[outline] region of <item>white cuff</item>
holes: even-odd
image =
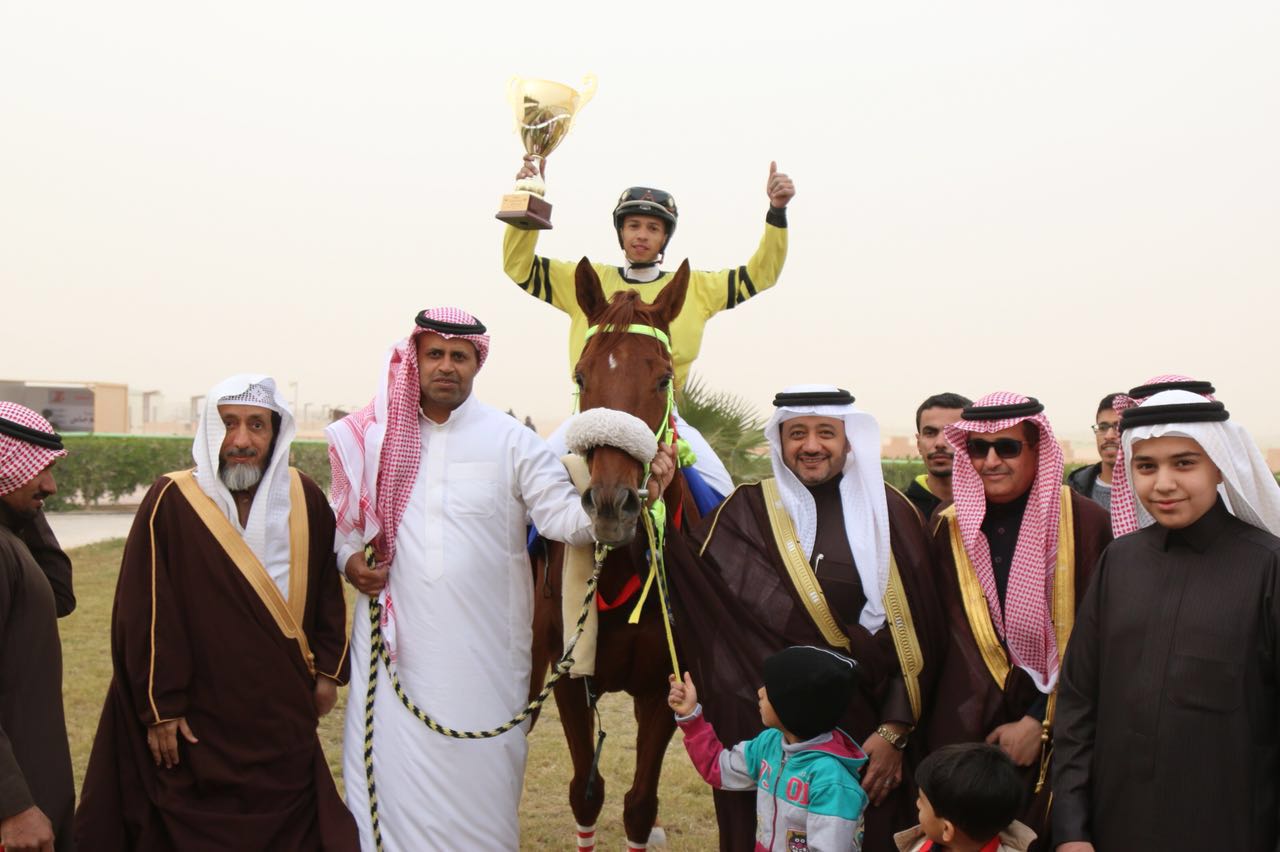
[[[345,575],[345,566],[352,555],[363,552],[364,548],[362,537],[354,532],[345,535],[340,532],[335,532],[335,548],[338,573]]]
[[[693,720],[702,715],[702,707],[700,701],[689,715],[682,716],[676,713],[675,720],[678,724]]]

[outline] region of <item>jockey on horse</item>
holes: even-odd
[[[794,183],[771,162],[766,189],[770,204],[764,234],[756,251],[745,265],[720,271],[692,271],[683,310],[670,324],[676,391],[680,391],[698,354],[706,321],[720,311],[731,309],[776,283],[785,260],[787,245],[786,206],[795,193]],[[659,266],[676,227],[679,211],[669,192],[645,187],[631,187],[623,192],[613,212],[613,223],[626,258],[624,267],[593,263],[607,299],[616,292],[628,289],[638,291],[645,302],[653,303],[671,280]],[[547,259],[535,254],[538,231],[507,226],[504,235],[504,272],[525,291],[570,315],[569,363],[572,371],[584,347],[589,322],[575,299],[575,262]],[[692,466],[720,500],[734,489],[732,479],[707,441],[675,413],[677,434],[689,443],[697,458]],[[532,157],[527,154],[517,179],[538,175]],[[548,439],[556,452],[564,454],[563,426]]]

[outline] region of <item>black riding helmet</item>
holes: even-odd
[[[613,213],[613,219],[620,246],[624,248],[621,233],[624,220],[628,215],[645,215],[657,217],[665,222],[666,232],[661,253],[665,253],[666,247],[675,231],[678,217],[678,210],[673,197],[667,191],[646,187],[637,186],[626,189],[621,195]]]

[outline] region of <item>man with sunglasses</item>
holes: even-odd
[[[776,284],[784,263],[788,244],[786,206],[796,192],[792,180],[771,162],[766,190],[770,205],[765,220],[765,231],[756,251],[744,265],[717,271],[693,271],[682,311],[670,325],[676,391],[680,391],[699,352],[706,322],[715,314],[733,308]],[[639,291],[646,302],[653,302],[671,278],[659,267],[678,223],[678,208],[670,192],[636,185],[623,191],[613,211],[612,222],[624,255],[624,265],[593,264],[607,298],[626,289]],[[575,297],[576,261],[554,260],[536,254],[538,230],[522,230],[508,224],[503,235],[504,272],[525,292],[570,315],[569,352],[569,375],[584,348],[588,322]],[[732,479],[707,442],[683,421],[677,418],[678,434],[690,443],[698,459],[694,467],[714,490],[725,496],[733,489]],[[539,174],[528,154],[517,176],[518,180]],[[550,442],[557,451],[565,451],[557,433]]]
[[[1082,599],[1097,558],[1111,538],[1108,515],[1097,504],[1062,485],[1064,458],[1040,403],[1033,398],[1011,393],[992,393],[965,408],[961,419],[944,430],[956,452],[952,475],[954,504],[941,512],[933,537],[938,591],[950,629],[949,661],[941,673],[926,738],[932,748],[959,742],[985,741],[1000,746],[1026,773],[1030,804],[1021,819],[1042,838],[1032,849],[1052,849],[1046,817],[1050,795],[1047,779],[1059,669],[1075,616],[1076,602]]]
[[[1092,428],[1101,460],[1097,463],[1077,469],[1068,476],[1068,485],[1078,493],[1092,499],[1109,511],[1111,504],[1112,477],[1116,464],[1120,444],[1119,415],[1115,408],[1115,399],[1122,394],[1114,393],[1106,396],[1100,401]]]

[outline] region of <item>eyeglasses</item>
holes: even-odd
[[[975,438],[967,440],[966,449],[970,459],[981,459],[986,457],[993,448],[1000,459],[1010,459],[1018,457],[1022,452],[1025,441],[1009,438],[1000,438],[993,441]]]
[[[1111,432],[1118,432],[1120,427],[1120,423],[1101,422],[1090,427],[1095,434],[1105,434]]]

